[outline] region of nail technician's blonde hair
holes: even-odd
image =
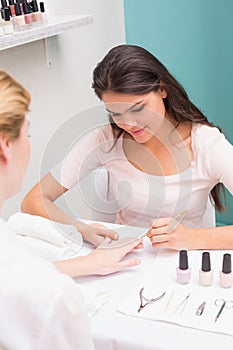
[[[24,87],[20,84],[12,77],[4,71],[0,71],[0,134],[1,134],[10,141],[16,140],[20,134],[20,130],[25,118],[26,113],[29,111],[30,98],[29,94]]]

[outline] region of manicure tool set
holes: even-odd
[[[201,317],[211,310],[212,324],[218,323],[221,316],[232,310],[232,316],[233,314],[233,300],[226,298],[222,298],[220,297],[213,300],[209,300],[205,297],[205,293],[203,293],[203,300],[198,303],[194,292],[191,288],[186,294],[180,292],[182,285],[188,285],[191,277],[191,269],[188,263],[188,252],[182,249],[179,253],[179,264],[176,270],[176,280],[181,287],[175,289],[171,292],[165,289],[162,293],[158,293],[158,295],[152,295],[148,296],[143,287],[139,290],[139,303],[137,313],[143,313],[145,308],[146,309],[154,307],[156,313],[156,306],[163,301],[163,309],[164,313],[172,313],[173,317],[183,317],[188,306],[188,312],[190,312],[197,317]],[[213,270],[211,269],[210,254],[209,252],[202,252],[201,266],[199,270],[199,288],[204,287],[211,287],[213,280]],[[219,282],[218,286],[227,289],[231,287],[233,278],[232,276],[231,263],[231,255],[224,252],[222,262],[222,268],[219,272]],[[187,286],[185,286],[185,290],[187,291]],[[194,293],[192,299],[191,297],[192,293]]]

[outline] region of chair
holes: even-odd
[[[93,172],[92,177],[92,201],[91,216],[91,220],[95,220],[100,221],[114,223],[116,218],[116,215],[118,208],[116,200],[111,188],[110,178],[106,169],[107,168],[99,168]]]
[[[205,228],[214,227],[216,226],[216,217],[214,205],[211,202],[209,197],[208,199],[206,209],[206,211],[203,217],[202,223],[201,227]]]

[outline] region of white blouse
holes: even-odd
[[[4,221],[0,219],[0,330],[0,349],[23,350],[44,350],[48,349],[65,350],[75,350],[80,349],[87,350],[94,349],[91,339],[88,320],[82,295],[76,283],[72,279],[65,275],[60,273],[52,263],[47,260],[41,259],[34,256],[26,249],[27,246],[12,232]]]

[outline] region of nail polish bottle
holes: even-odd
[[[220,271],[220,286],[224,288],[229,288],[232,286],[233,282],[233,277],[231,259],[231,254],[227,254],[227,253],[223,255],[223,258],[222,271]]]
[[[11,16],[10,7],[8,5],[6,0],[1,0],[1,16],[4,21],[5,21],[5,15],[8,11],[10,16]],[[6,15],[7,17],[9,16],[7,15]]]
[[[32,27],[31,26],[33,23],[32,13],[32,9],[31,9],[29,4],[25,1],[23,1],[23,10],[25,22],[28,26],[28,27]]]
[[[8,35],[13,33],[14,31],[13,24],[10,16],[10,12],[9,8],[4,8],[6,9],[3,9],[4,28],[4,34]]]
[[[11,15],[12,17],[15,16],[15,13],[14,0],[8,0],[9,4],[10,12],[11,10]]]
[[[177,267],[176,271],[177,279],[178,283],[182,284],[186,284],[190,282],[189,281],[191,276],[191,270],[188,265],[188,258],[187,251],[185,250],[181,250],[179,254],[179,267]]]
[[[7,8],[8,8],[8,5],[6,0],[1,0],[1,5],[2,9]]]
[[[20,4],[21,11],[23,15],[24,14],[23,9],[23,5],[22,0],[16,0],[17,1],[15,2]]]
[[[199,271],[199,283],[203,286],[209,286],[212,284],[213,278],[213,272],[211,269],[210,256],[209,252],[203,252],[202,255],[202,266],[200,270]]]
[[[32,17],[34,22],[38,24],[42,22],[42,15],[40,11],[39,13],[38,5],[36,0],[32,0],[30,4],[31,7],[33,12],[32,13]]]
[[[17,3],[13,6],[15,6],[15,17],[13,19],[14,27],[16,31],[20,31],[25,29],[26,27],[26,25],[24,15],[22,15],[21,8],[19,3]]]
[[[40,10],[42,17],[42,22],[44,25],[48,24],[47,15],[45,11],[44,2],[40,2]]]

